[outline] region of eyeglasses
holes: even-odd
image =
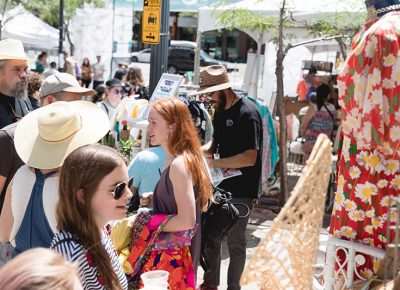
[[[113,196],[115,200],[116,200],[120,199],[124,192],[126,188],[126,187],[131,188],[133,183],[133,177],[129,179],[128,182],[123,182],[116,185],[114,191],[112,193]]]
[[[115,94],[118,94],[123,95],[124,94],[124,90],[120,89],[122,90],[114,90]]]

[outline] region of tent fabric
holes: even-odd
[[[315,0],[309,5],[305,5],[305,0],[286,0],[286,7],[288,11],[292,11],[293,18],[300,22],[305,21],[310,22],[322,19],[329,19],[337,14],[342,15],[344,19],[350,19],[357,13],[365,13],[365,6],[362,0],[331,1],[321,0]],[[224,11],[242,9],[247,9],[254,13],[267,17],[279,17],[279,12],[282,4],[282,0],[243,0],[243,1],[222,6],[206,6],[199,9],[198,20],[198,30],[199,34],[209,31],[225,28],[218,20],[219,16]],[[260,75],[254,74],[253,79],[250,83],[253,96],[258,97],[266,101],[267,105],[274,106],[271,103],[273,92],[276,91],[276,78],[275,74],[276,60],[276,46],[270,42],[271,38],[271,33],[267,31],[256,29],[252,31],[240,29],[256,41],[260,47],[265,43],[265,55],[264,68]],[[315,60],[327,60],[317,58],[310,54],[320,51],[330,51],[336,48],[333,44],[328,50],[326,44],[322,44],[324,48],[311,48],[311,45],[306,47],[302,46],[290,49],[284,61],[284,79],[285,95],[296,96],[296,86],[297,82],[301,77],[301,60],[312,58]],[[285,29],[285,33],[295,35],[297,39],[292,39],[291,42],[295,43],[303,41],[308,38],[307,29],[299,23],[297,26]],[[262,84],[260,89],[257,79],[262,78]]]
[[[5,13],[3,21],[2,36],[4,38],[11,38],[21,40],[25,44],[33,47],[50,49],[58,47],[59,35],[59,31],[32,14],[28,12],[20,5],[10,10]]]
[[[243,1],[222,6],[204,6],[199,9],[198,22],[198,31],[203,32],[226,28],[217,20],[222,11],[240,9],[248,9],[252,12],[268,17],[278,17],[282,1],[280,0],[243,0]],[[330,16],[333,16],[337,13],[344,15],[347,13],[360,13],[366,10],[363,1],[358,0],[336,1],[314,0],[311,5],[305,5],[303,0],[287,0],[287,6],[288,11],[293,11],[293,17],[299,21],[307,21],[321,19],[325,19]],[[251,31],[244,31],[258,42],[260,33],[258,29]],[[262,43],[266,43],[270,40],[270,36],[266,32],[262,38]]]

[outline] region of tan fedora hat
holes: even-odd
[[[24,50],[23,44],[20,40],[10,39],[0,40],[0,60],[24,60],[28,61],[29,60]]]
[[[225,66],[221,65],[212,65],[206,67],[200,71],[199,84],[199,91],[191,93],[191,95],[205,94],[233,87],[229,80],[228,74]]]
[[[51,169],[60,167],[63,163],[65,158],[75,149],[88,144],[92,144],[100,140],[108,131],[110,126],[108,117],[98,106],[90,102],[84,101],[75,101],[69,102],[59,101],[38,109],[28,114],[18,124],[15,133],[15,147],[18,154],[22,160],[29,166],[40,169]]]
[[[43,82],[40,89],[40,96],[43,97],[53,94],[61,92],[66,92],[79,93],[91,95],[96,92],[91,89],[82,87],[79,83],[75,77],[70,74],[66,73],[57,73],[47,77]]]

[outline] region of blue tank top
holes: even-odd
[[[48,172],[50,173],[42,174],[39,169],[35,169],[36,180],[34,184],[30,198],[20,227],[15,237],[16,246],[15,255],[17,255],[31,248],[40,247],[49,248],[54,235],[46,217],[43,205],[43,191],[45,179],[56,173],[56,171]]]

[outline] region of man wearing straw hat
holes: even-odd
[[[50,163],[59,162],[65,152],[69,152],[74,148],[80,144],[84,144],[88,142],[87,137],[91,138],[89,143],[94,143],[99,139],[108,131],[109,123],[106,115],[94,105],[88,102],[81,101],[75,102],[85,96],[93,94],[93,90],[81,87],[76,79],[70,75],[65,73],[49,76],[43,83],[41,89],[41,99],[42,105],[51,105],[37,110],[40,112],[50,110],[48,113],[54,116],[49,123],[44,122],[46,126],[42,126],[42,133],[50,135],[46,138],[41,133],[37,133],[36,141],[29,157],[26,156],[27,152],[19,154],[21,158],[17,155],[14,145],[14,133],[17,123],[9,125],[15,127],[7,133],[11,134],[0,139],[0,159],[5,160],[19,160],[19,162],[5,162],[8,167],[4,178],[8,184],[15,172],[24,162],[31,166],[41,170],[33,175],[22,179],[14,178],[14,186],[29,186],[28,184],[35,183],[35,174],[41,174],[49,169],[42,169],[44,163],[53,168],[57,168],[58,164],[48,164]],[[25,209],[14,213],[11,210],[11,189],[7,194],[3,212],[0,217],[0,242],[6,242],[10,240],[11,229],[16,234],[15,229],[18,229],[15,223],[19,219],[20,222],[25,213]],[[36,127],[32,129],[25,130],[19,129],[21,133],[18,136],[18,128],[15,139],[16,147],[21,146],[26,150],[29,145],[29,136],[38,130]],[[28,125],[39,126],[39,117],[36,113],[25,120],[21,120],[21,124],[18,123],[18,127],[23,127]],[[68,127],[78,123],[73,122],[74,111],[78,110],[76,107],[85,109],[79,111],[81,122],[77,130],[72,130]],[[51,134],[63,134],[66,136],[63,140],[56,142],[46,141],[44,147],[41,141],[54,139]],[[82,122],[88,117],[94,118],[92,123]],[[56,196],[50,197],[50,204],[57,200]],[[0,244],[0,250],[7,248],[6,244]],[[71,116],[62,118],[62,114],[68,114],[69,111]],[[40,214],[35,216],[43,219],[43,215]],[[59,116],[59,121],[56,125],[57,113]],[[64,101],[72,101],[71,106]],[[49,223],[54,226],[51,217]],[[89,135],[81,137],[83,133]],[[6,148],[10,149],[8,151],[2,150]],[[26,191],[30,194],[31,190]],[[3,191],[8,188],[4,187]],[[28,202],[29,197],[24,205]],[[79,142],[75,140],[78,138]],[[68,145],[68,147],[61,147]]]
[[[12,39],[8,39],[0,41],[0,129],[10,124],[15,122],[19,119],[24,116],[32,110],[32,106],[27,96],[27,58],[21,41]]]
[[[83,96],[93,95],[94,90],[81,87],[76,79],[67,73],[61,73],[56,76],[49,76],[43,83],[40,90],[41,102],[41,107],[56,101],[69,101],[80,100]],[[23,164],[15,150],[14,143],[14,134],[17,123],[13,123],[0,130],[0,160],[3,160],[0,163],[0,215],[1,213],[7,187],[15,173]]]
[[[7,190],[4,206],[0,219],[0,242],[11,242],[17,254],[35,247],[49,247],[53,238],[56,228],[55,210],[58,199],[58,172],[66,157],[74,150],[84,145],[92,144],[100,140],[109,131],[109,122],[107,116],[95,104],[85,101],[75,101],[69,102],[59,101],[33,111],[18,123],[15,133],[15,149],[25,165],[19,168]]]
[[[221,182],[218,187],[232,193],[232,202],[246,205],[237,207],[242,217],[233,227],[227,238],[230,257],[228,272],[228,290],[235,290],[240,289],[239,281],[245,265],[246,255],[246,238],[245,233],[250,212],[247,208],[252,209],[253,202],[261,191],[261,157],[263,144],[262,125],[261,115],[254,103],[248,99],[237,96],[231,88],[227,72],[224,66],[216,65],[206,67],[200,73],[200,90],[195,94],[201,94],[207,98],[216,111],[213,122],[214,128],[213,140],[203,147],[210,168],[223,168],[240,170],[241,175],[229,178]],[[201,287],[202,290],[215,289],[219,286],[221,255],[221,246],[214,249],[205,249],[205,261],[207,265],[207,270],[204,274],[204,282]]]

